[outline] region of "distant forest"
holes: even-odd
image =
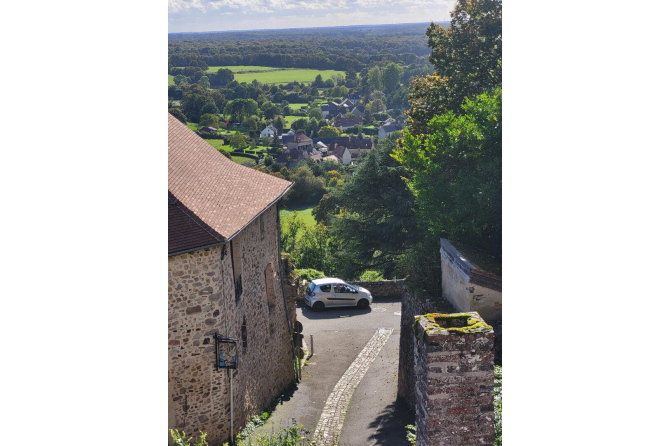
[[[326,28],[293,29],[234,32],[194,33],[168,34],[168,49],[169,65],[173,67],[196,66],[216,66],[253,65],[294,68],[332,69],[343,70],[353,69],[359,71],[366,67],[394,62],[404,65],[424,65],[431,51],[427,44],[426,31],[428,24],[404,24],[400,25],[373,25]]]

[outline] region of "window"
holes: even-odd
[[[241,247],[238,239],[233,239],[230,244],[231,255],[232,263],[233,277],[235,290],[235,297],[236,303],[239,303],[242,295],[242,278],[241,274],[242,268],[242,258]]]
[[[331,284],[326,284],[328,285],[323,285],[320,287],[321,291],[326,292],[330,292],[331,290]]]
[[[263,234],[264,234],[265,230],[264,220],[264,216],[265,215],[261,214],[259,219],[260,223],[260,233]]]
[[[266,293],[268,301],[268,304],[272,306],[276,305],[275,279],[276,274],[271,263],[268,263],[265,269],[265,277]]]

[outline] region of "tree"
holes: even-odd
[[[218,70],[211,80],[211,84],[220,87],[224,87],[234,80],[234,73],[228,69],[222,68]]]
[[[336,86],[344,84],[345,79],[344,76],[338,73],[331,75],[331,78]]]
[[[199,122],[202,108],[206,101],[207,97],[202,87],[198,84],[189,85],[188,89],[184,92],[181,106],[184,113],[190,122]]]
[[[315,177],[311,169],[307,165],[302,165],[296,169],[290,179],[295,183],[293,188],[287,195],[287,200],[292,204],[316,204],[326,192],[324,179],[320,177]]]
[[[208,77],[203,75],[198,81],[198,84],[201,86],[206,90],[210,88],[210,84],[209,79]]]
[[[224,109],[224,113],[231,116],[231,119],[235,122],[240,122],[246,117],[258,114],[258,106],[255,100],[249,99],[235,99],[228,102]]]
[[[432,22],[426,33],[428,37],[428,45],[432,50],[429,60],[435,67],[436,74],[449,79],[451,108],[455,109],[462,103],[465,97],[473,97],[502,83],[502,0],[459,0],[452,11],[451,26],[446,29]]]
[[[186,83],[187,81],[187,77],[181,74],[180,75],[176,75],[174,78],[174,81],[175,85],[179,86],[183,83]]]
[[[344,276],[357,278],[364,270],[373,270],[382,271],[387,278],[401,275],[397,268],[397,263],[401,255],[413,245],[417,236],[414,212],[414,197],[403,178],[410,176],[409,170],[390,156],[396,145],[395,141],[386,139],[382,141],[366,158],[359,166],[354,177],[344,183],[342,189],[331,192],[329,200],[323,207],[330,210],[330,234],[336,239],[346,240],[333,255]]]
[[[374,114],[379,113],[386,111],[386,107],[383,101],[379,99],[375,99],[375,100],[367,104],[366,109],[370,111],[370,113]]]
[[[375,67],[370,68],[367,75],[367,84],[375,90],[380,90],[383,88],[382,75],[381,71],[378,66],[373,66]]]
[[[409,185],[415,195],[418,209],[417,217],[431,238],[446,237],[480,249],[490,255],[499,257],[502,253],[502,205],[502,92],[501,87],[478,96],[474,100],[466,99],[460,115],[451,111],[433,118],[428,124],[428,134],[418,134],[406,130],[403,145],[395,151],[393,156],[413,172]]]
[[[358,83],[358,79],[356,71],[352,68],[349,68],[346,73],[345,80],[345,85],[349,88],[355,88]]]
[[[229,144],[235,149],[243,149],[247,147],[248,145],[247,140],[242,134],[236,133],[232,135],[231,135],[229,139]]]
[[[325,126],[320,128],[318,132],[318,136],[321,137],[336,137],[341,135],[341,131],[334,127],[330,126]]]
[[[381,77],[382,77],[382,82],[387,91],[391,92],[395,89],[399,82],[402,75],[402,67],[394,62],[389,62],[383,69]]]
[[[178,108],[169,108],[168,111],[171,114],[181,122],[186,124],[187,119],[186,115]]]
[[[219,114],[219,110],[215,103],[213,101],[209,100],[203,105],[203,106],[201,110],[201,114],[213,114],[217,115]]]
[[[312,118],[316,119],[317,121],[323,118],[323,115],[319,107],[317,110],[316,108],[311,108],[308,113],[308,117],[311,119]]]
[[[216,114],[212,114],[206,113],[207,114],[202,114],[199,122],[199,126],[202,127],[212,127],[218,129],[219,125],[219,120],[217,115]]]

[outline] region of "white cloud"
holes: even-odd
[[[324,0],[320,2],[316,0],[168,0],[169,12],[169,32],[191,32],[257,29],[273,29],[287,27],[311,27],[422,22],[449,20],[450,14],[456,0]]]
[[[168,7],[169,13],[176,13],[182,10],[195,9],[205,12],[205,7],[200,0],[168,0]]]

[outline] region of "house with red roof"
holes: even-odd
[[[231,374],[234,424],[233,435],[242,429],[251,417],[270,405],[281,391],[295,378],[293,349],[291,343],[292,324],[295,319],[295,309],[287,304],[281,280],[280,261],[278,203],[291,187],[292,183],[237,164],[229,160],[174,117],[168,113],[168,402],[169,427],[184,431],[195,438],[200,430],[207,432],[209,444],[221,444],[230,438]],[[224,359],[221,337],[235,341],[235,355]],[[234,364],[237,368],[229,370],[219,367]]]

